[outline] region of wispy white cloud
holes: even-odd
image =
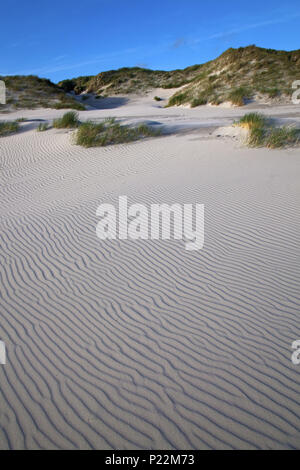
[[[52,59],[53,62],[58,62],[68,57],[68,55],[60,55]]]
[[[296,14],[292,15],[279,18],[267,20],[259,22],[254,23],[246,24],[240,27],[225,31],[220,32],[201,38],[196,39],[191,42],[194,44],[200,43],[215,39],[220,39],[227,36],[244,32],[249,30],[256,29],[261,27],[279,24],[286,23],[295,19],[300,18],[300,14]]]
[[[171,48],[173,49],[177,49],[185,45],[186,43],[186,39],[182,37],[180,38],[179,38],[172,44]]]
[[[138,52],[140,48],[128,48],[130,49],[99,55],[87,60],[85,60],[69,63],[63,62],[65,63],[58,64],[56,63],[69,56],[59,56],[51,59],[47,65],[38,68],[25,70],[18,70],[5,75],[26,75],[30,74],[43,75],[51,74],[53,73],[75,69],[95,64],[99,64],[100,65],[108,60],[112,59],[116,59],[125,55],[134,54]]]
[[[103,65],[106,67],[111,60],[113,67],[116,60],[128,58],[128,62],[131,55],[140,57],[134,63],[138,62],[142,63],[150,57],[154,57],[158,54],[165,54],[172,49],[177,49],[183,47],[192,47],[205,42],[213,40],[226,38],[226,37],[252,30],[272,25],[281,24],[300,18],[300,13],[288,15],[286,14],[279,17],[250,23],[202,37],[190,38],[189,39],[181,37],[172,42],[169,37],[165,38],[165,42],[158,44],[152,44],[150,48],[145,45],[112,52],[99,55],[93,57],[72,62],[67,60],[71,55],[59,55],[49,60],[44,66],[24,70],[16,70],[12,72],[4,73],[0,71],[0,75],[22,75],[35,74],[41,76],[48,76],[52,74],[83,68],[92,65],[98,65],[100,70]],[[20,43],[14,43],[10,47],[17,47]]]

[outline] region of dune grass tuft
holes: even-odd
[[[75,136],[75,144],[87,147],[105,146],[110,145],[130,142],[147,137],[160,135],[160,131],[152,128],[144,124],[134,127],[118,124],[120,123],[115,122],[114,118],[109,118],[100,123],[96,123],[89,121],[81,124],[78,129]]]
[[[56,128],[77,128],[80,123],[79,119],[78,118],[78,113],[74,111],[70,111],[66,113],[62,116],[63,117],[54,120],[53,123],[53,127]]]
[[[37,128],[38,133],[39,132],[43,132],[49,129],[48,123],[40,123]]]
[[[280,128],[272,126],[271,120],[267,118],[263,115],[258,113],[248,113],[235,124],[241,127],[245,127],[249,130],[248,145],[251,147],[265,147],[273,149],[286,147],[295,145],[300,143],[300,131],[295,128],[285,126]]]
[[[166,107],[177,106],[181,105],[187,102],[188,96],[187,98],[187,93],[183,92],[182,92],[174,95],[170,98]]]
[[[192,108],[203,105],[206,105],[208,101],[205,97],[200,97],[198,98],[194,98],[191,102],[191,106]]]
[[[102,145],[101,138],[103,132],[105,128],[104,123],[97,124],[90,121],[81,124],[76,133],[75,141],[76,145],[80,145],[86,147],[90,147],[95,146]]]
[[[273,149],[278,148],[282,148],[288,146],[292,146],[300,143],[300,135],[299,130],[290,127],[284,126],[286,127],[274,128],[270,131],[266,137],[265,141],[266,147]]]
[[[6,136],[18,132],[19,128],[19,123],[16,121],[4,121],[0,122],[0,136]]]
[[[48,103],[48,105],[47,107],[55,109],[74,109],[79,111],[83,111],[86,110],[85,106],[79,103],[74,100],[66,100],[64,101],[52,103]],[[42,106],[46,107],[45,105]]]
[[[249,128],[249,130],[248,145],[251,147],[260,147],[264,146],[266,133],[265,128],[262,126],[256,126]]]
[[[249,98],[250,94],[247,88],[243,87],[239,87],[231,91],[228,96],[228,100],[233,104],[237,106],[243,106],[245,103],[245,99]]]
[[[244,116],[238,121],[238,125],[241,127],[251,128],[252,127],[264,126],[266,123],[266,117],[263,115],[259,113],[249,113]]]

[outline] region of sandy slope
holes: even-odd
[[[33,129],[38,123],[23,123],[24,133],[0,139],[1,189],[1,309],[0,338],[6,342],[8,359],[6,366],[0,366],[0,448],[55,448],[181,448],[300,448],[300,367],[291,363],[291,342],[300,338],[299,181],[300,160],[299,149],[280,151],[250,150],[229,139],[219,139],[193,131],[132,144],[98,149],[84,149],[72,145],[70,132],[52,130],[39,134]],[[101,202],[116,202],[119,195],[127,195],[131,203],[205,203],[205,245],[202,251],[186,252],[182,241],[100,241],[96,236],[96,209]],[[85,116],[117,115],[132,120],[147,116],[151,120],[182,126],[185,120],[191,128],[225,123],[242,111],[206,107],[196,110],[154,108],[150,100],[142,107],[134,101],[114,109],[88,111]],[[51,119],[62,112],[39,110],[18,113],[33,118]],[[286,118],[295,108],[266,111]]]

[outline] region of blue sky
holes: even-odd
[[[65,78],[96,74],[102,71],[127,66],[137,66],[159,69],[169,70],[205,62],[216,57],[229,47],[238,47],[253,44],[262,47],[290,50],[300,48],[300,0],[252,0],[247,2],[232,0],[225,1],[177,0],[105,0],[59,0],[44,1],[22,0],[12,0],[1,4],[0,57],[0,75],[15,74],[33,74],[49,78],[55,82]]]

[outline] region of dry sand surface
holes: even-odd
[[[209,449],[300,448],[300,367],[291,362],[291,343],[300,338],[300,184],[300,149],[278,150],[248,149],[231,137],[217,137],[216,127],[228,125],[248,110],[209,107],[163,109],[164,103],[152,101],[159,89],[145,99],[117,97],[98,101],[104,109],[93,108],[80,114],[81,120],[117,116],[127,122],[145,121],[165,125],[170,135],[124,145],[86,149],[73,145],[69,130],[35,131],[38,121],[23,122],[21,133],[0,139],[1,191],[1,308],[0,337],[7,346],[7,364],[0,366],[0,448],[5,449]],[[130,203],[205,203],[205,242],[203,250],[187,252],[182,241],[101,241],[96,236],[96,207],[105,202],[117,204],[119,195],[127,195]],[[295,105],[261,109],[282,122],[300,121],[300,111]],[[1,116],[0,119],[20,117],[50,120],[64,111],[46,110],[28,111]]]

